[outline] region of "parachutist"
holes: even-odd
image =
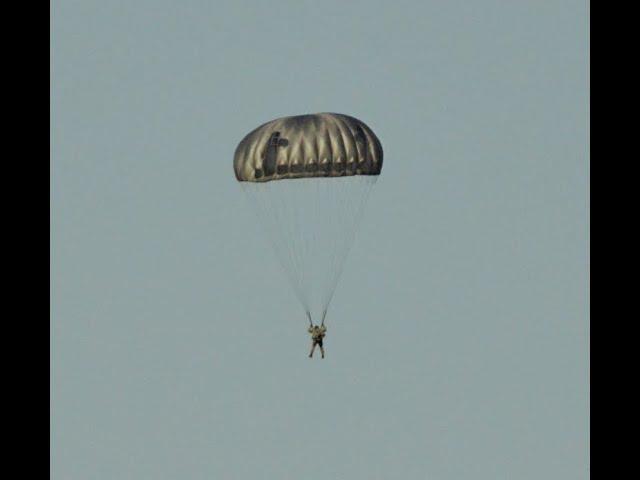
[[[278,258],[301,305],[306,311],[312,342],[310,358],[318,345],[324,358],[323,339],[326,332],[324,320],[339,279],[343,264],[353,240],[357,224],[369,193],[380,175],[383,163],[383,147],[375,133],[362,121],[351,116],[335,113],[317,113],[276,118],[255,128],[242,139],[236,148],[233,162],[235,176],[249,200],[255,207],[260,221],[264,223]]]
[[[325,354],[323,347],[323,339],[326,333],[327,328],[323,325],[320,326],[316,325],[315,326],[311,325],[308,330],[311,335],[312,341],[312,345],[310,353],[308,358],[312,358],[316,345],[319,346],[321,353],[321,357],[324,358]]]

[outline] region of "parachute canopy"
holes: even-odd
[[[356,118],[336,113],[320,113],[280,118],[265,123],[248,134],[237,147],[234,158],[234,170],[238,181],[261,182],[284,179],[319,177],[335,177],[359,175],[379,175],[382,167],[383,153],[380,141],[368,126]]]
[[[334,293],[348,252],[352,244],[357,224],[370,191],[381,172],[383,153],[380,141],[367,125],[353,117],[332,112],[281,118],[266,123],[249,133],[238,145],[234,158],[235,175],[264,226],[278,258],[309,321],[324,324],[326,313]]]

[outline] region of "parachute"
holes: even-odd
[[[310,323],[324,323],[328,308],[337,286],[347,254],[352,244],[358,222],[369,194],[381,171],[383,158],[381,143],[371,129],[359,119],[333,112],[279,118],[266,123],[246,135],[236,148],[234,159],[234,168],[236,177],[266,230],[277,257]]]

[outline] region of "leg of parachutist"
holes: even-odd
[[[316,343],[314,342],[312,342],[312,345],[311,350],[309,354],[309,358],[311,358],[313,355],[313,353],[315,349]]]
[[[319,346],[321,353],[321,358],[324,358],[325,356],[324,348],[323,347],[321,343]]]

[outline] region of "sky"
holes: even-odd
[[[588,149],[588,5],[581,1],[276,1],[60,0],[51,4],[51,472],[54,479],[194,479],[475,479],[585,479],[589,472]],[[371,194],[327,319],[326,359],[309,359],[306,321],[232,172],[233,151],[245,134],[263,122],[280,116],[329,111],[360,117],[379,136],[385,151],[383,172]]]

